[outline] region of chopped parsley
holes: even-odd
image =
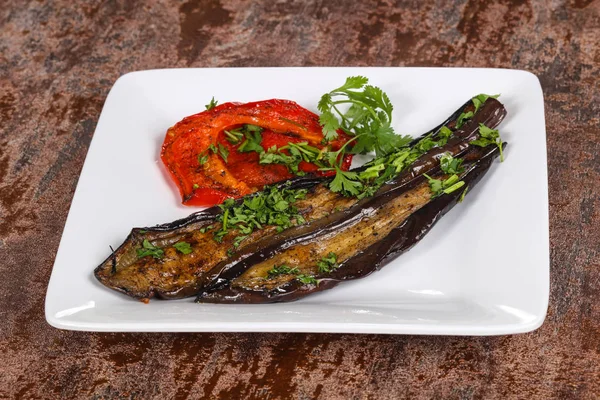
[[[164,252],[161,248],[154,246],[148,239],[144,239],[142,244],[142,248],[137,249],[137,257],[140,258],[147,256],[151,256],[156,259],[162,259],[164,256]]]
[[[200,165],[204,165],[208,160],[208,155],[205,151],[204,153],[198,155],[198,162]]]
[[[319,273],[329,273],[335,269],[339,266],[337,262],[337,256],[334,252],[330,252],[326,257],[324,257],[319,261],[317,263]]]
[[[300,271],[297,267],[291,268],[286,265],[282,265],[278,266],[274,265],[272,269],[268,270],[267,273],[268,278],[273,278],[280,275],[290,275],[288,274],[298,275]]]
[[[459,158],[454,158],[450,153],[445,153],[440,159],[440,166],[442,171],[447,174],[459,174],[463,172],[464,168],[462,167],[463,159]]]
[[[210,104],[205,105],[206,110],[210,110],[217,106],[218,103],[219,102],[214,99],[214,95],[209,103]]]
[[[296,276],[297,277],[295,278],[304,284],[318,284],[318,283],[317,279],[312,276],[303,274],[300,274]]]
[[[175,249],[185,255],[192,253],[193,250],[192,249],[190,244],[186,242],[178,242],[173,245],[173,246]]]
[[[489,128],[480,122],[479,129],[479,138],[468,143],[476,146],[485,147],[489,145],[494,144],[499,147],[500,155],[500,160],[504,161],[503,153],[502,140],[499,135],[499,131]]]
[[[464,124],[466,120],[471,119],[474,115],[486,101],[490,98],[497,98],[501,95],[497,94],[498,95],[479,94],[471,99],[472,102],[475,108],[474,111],[464,112],[460,114],[457,120],[456,127],[457,129],[461,128]]]
[[[237,128],[235,129],[229,130],[225,130],[223,131],[225,135],[225,139],[234,145],[240,143],[241,139],[245,136],[244,135],[241,131],[241,128]]]
[[[208,226],[200,228],[199,232],[200,231],[202,233],[206,233],[206,232],[211,230],[212,228],[213,230],[213,225],[208,225]]]
[[[295,278],[304,284],[318,284],[317,279],[312,276],[300,273],[300,270],[296,267],[292,268],[284,264],[279,266],[274,265],[273,268],[267,271],[267,279],[272,279],[278,276],[283,275],[295,275]]]
[[[470,119],[474,116],[474,112],[473,111],[469,111],[467,112],[462,112],[459,116],[456,123],[456,127],[457,129],[461,128],[464,124],[466,120]]]
[[[480,94],[472,98],[472,101],[475,107],[474,113],[475,112],[476,113],[479,109],[485,102],[488,98],[492,98],[497,99],[500,95],[501,94],[492,95],[484,94]]]
[[[222,223],[221,229],[214,233],[214,237],[217,242],[221,242],[223,238],[232,228],[244,235],[248,235],[256,229],[261,229],[266,225],[276,225],[279,232],[294,225],[305,223],[305,220],[294,205],[297,200],[304,199],[307,192],[307,189],[290,189],[286,187],[280,188],[273,186],[246,198],[240,203],[230,199],[219,205],[223,212],[216,219]]]
[[[245,138],[245,140],[237,149],[238,152],[248,152],[255,151],[253,152],[263,153],[264,151],[261,145],[262,139],[262,128],[258,126],[248,124],[243,126],[242,130],[239,132],[242,132]]]
[[[444,180],[435,179],[426,174],[422,174],[428,179],[432,194],[432,198],[438,197],[444,194],[449,194],[455,191],[464,186],[465,182],[463,181],[455,174]]]
[[[464,199],[469,188],[469,186],[467,186],[463,191],[459,199],[458,200],[459,203],[462,203]]]
[[[270,147],[267,151],[260,154],[259,164],[282,164],[286,166],[290,172],[296,175],[301,176],[305,175],[304,171],[299,170],[299,164],[303,161],[316,164],[319,168],[327,168],[327,164],[325,164],[323,159],[328,148],[320,149],[310,145],[306,142],[294,143],[290,142],[286,145],[278,148],[275,146]]]

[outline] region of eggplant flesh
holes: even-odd
[[[307,176],[296,178],[281,184],[292,189],[309,189],[306,198],[294,204],[308,224],[288,229],[280,233],[272,226],[253,232],[234,249],[233,240],[240,233],[233,229],[219,244],[213,238],[213,233],[221,228],[221,223],[216,220],[222,211],[219,207],[213,207],[193,214],[186,218],[170,223],[148,228],[134,228],[121,246],[94,270],[94,275],[103,285],[138,299],[147,299],[154,297],[173,299],[188,297],[207,292],[223,286],[223,282],[230,282],[240,274],[239,261],[245,258],[251,259],[263,249],[286,242],[290,244],[295,242],[297,237],[318,229],[319,225],[342,219],[348,219],[347,210],[360,207],[372,200],[368,199],[359,200],[341,196],[328,190],[327,186],[331,178]],[[455,156],[462,156],[469,148],[468,141],[478,138],[479,122],[493,129],[500,123],[506,114],[504,107],[497,100],[490,98],[484,103],[476,114],[459,129],[455,129],[456,120],[461,113],[473,110],[472,101],[467,102],[433,131],[434,137],[443,125],[453,130],[453,136],[445,146],[433,149],[419,159],[407,170],[379,189],[375,197],[390,191],[396,191],[438,166],[441,154],[448,152]],[[160,260],[149,256],[137,258],[137,249],[141,248],[145,239],[164,250],[164,255]],[[193,251],[189,254],[181,254],[172,246],[179,241],[189,242]],[[321,287],[330,283],[321,283]]]
[[[433,199],[427,180],[420,176],[410,187],[399,193],[392,191],[372,200],[359,217],[346,221],[287,247],[252,265],[239,276],[216,287],[202,292],[195,301],[205,303],[241,303],[256,304],[297,300],[309,294],[331,288],[344,281],[361,278],[379,269],[418,242],[446,212],[453,207],[466,189],[460,189]],[[466,163],[466,171],[462,177],[466,187],[472,188],[488,170],[492,160],[500,154],[496,145],[481,149],[473,149],[468,156],[471,160]],[[332,272],[320,272],[318,262],[332,253],[336,254],[338,265]],[[284,265],[295,273],[286,273],[273,276],[269,273]],[[312,276],[314,281],[302,283],[298,276]]]

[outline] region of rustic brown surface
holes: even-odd
[[[387,2],[302,1],[254,2],[207,0],[171,1],[5,1],[0,1],[0,311],[0,398],[201,398],[412,398],[597,398],[600,393],[600,200],[600,2],[587,0],[523,1],[400,1],[396,6]],[[169,67],[246,66],[307,66],[311,65],[508,67],[531,70],[540,77],[545,94],[548,140],[551,228],[551,294],[548,318],[541,329],[529,334],[488,338],[299,334],[102,334],[59,331],[46,325],[43,310],[46,287],[75,186],[106,94],[117,77],[132,70]]]

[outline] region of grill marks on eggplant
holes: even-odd
[[[339,264],[344,262],[387,235],[391,230],[405,219],[413,212],[425,205],[432,198],[428,183],[424,182],[415,188],[399,196],[395,197],[378,208],[365,208],[362,217],[336,231],[314,238],[308,242],[297,245],[269,259],[257,264],[237,278],[232,281],[231,286],[247,288],[253,290],[271,290],[283,283],[296,279],[295,275],[291,274],[280,275],[275,279],[270,279],[267,272],[275,266],[284,265],[298,269],[300,273],[312,276],[319,275],[317,263],[331,252],[336,253]]]
[[[267,303],[296,300],[309,294],[331,288],[343,281],[361,278],[379,269],[421,240],[437,221],[456,204],[462,193],[461,190],[432,199],[428,184],[421,178],[417,186],[398,196],[392,196],[376,210],[368,210],[362,219],[340,230],[314,237],[309,241],[288,248],[268,259],[254,265],[238,277],[217,287],[200,294],[196,301],[204,303]],[[495,145],[482,149],[476,149],[470,152],[470,161],[463,179],[470,188],[474,187],[489,168],[492,162],[500,153]],[[338,268],[329,273],[320,273],[315,263],[331,252],[337,253],[340,264]],[[267,272],[277,265],[284,265],[297,270],[297,274],[282,274],[272,279]],[[303,283],[297,279],[299,273],[315,277],[317,282]]]
[[[213,233],[222,227],[215,219],[222,211],[216,206],[171,223],[157,226],[152,228],[134,229],[122,245],[99,266],[94,271],[96,278],[104,285],[135,298],[144,299],[156,296],[160,298],[171,299],[193,296],[201,291],[214,290],[225,282],[238,284],[244,280],[236,280],[241,274],[250,273],[257,274],[259,270],[245,265],[241,268],[233,268],[243,259],[254,260],[257,254],[270,246],[274,248],[283,242],[294,243],[298,237],[323,226],[348,217],[350,210],[371,203],[374,198],[359,200],[341,196],[330,191],[327,186],[331,178],[306,176],[291,179],[288,183],[293,189],[306,188],[308,192],[305,199],[299,200],[294,204],[306,220],[308,224],[290,228],[278,234],[275,226],[268,226],[252,233],[242,242],[232,255],[233,241],[239,233],[234,230],[223,238],[223,243],[217,243],[213,238]],[[424,173],[429,173],[439,166],[439,157],[447,151],[456,156],[463,156],[469,149],[468,141],[477,138],[480,122],[491,128],[497,127],[506,114],[504,107],[497,100],[490,98],[481,107],[474,117],[457,130],[453,129],[456,119],[460,113],[473,109],[472,101],[468,102],[434,130],[434,136],[443,125],[454,130],[453,136],[445,146],[431,150],[420,158],[408,169],[379,189],[375,198],[379,198],[386,193],[410,190],[398,199],[416,190],[411,184]],[[163,259],[155,259],[149,256],[138,259],[136,251],[141,247],[145,238],[154,245],[164,249]],[[316,265],[318,250],[308,254],[297,254],[298,260],[306,260],[303,269]],[[191,244],[192,252],[186,255],[179,252],[171,246],[180,240]],[[293,279],[286,285],[297,286],[295,293],[306,291],[306,287],[298,284]],[[199,230],[210,225],[214,226],[212,230],[203,233]],[[341,250],[343,259],[352,257]],[[290,279],[283,277],[272,280],[274,285],[280,279]],[[320,287],[331,286],[326,281]],[[223,297],[226,290],[220,289]]]
[[[166,299],[174,299],[195,296],[205,282],[205,275],[216,265],[229,257],[228,252],[234,248],[233,243],[236,236],[241,233],[234,229],[224,237],[220,244],[213,239],[213,233],[222,229],[222,224],[213,219],[207,221],[189,224],[182,228],[177,228],[173,231],[153,232],[151,227],[147,230],[135,229],[122,246],[108,259],[95,270],[95,275],[100,282],[107,286],[136,298],[150,298],[156,296]],[[349,207],[355,200],[339,196],[331,196],[329,190],[324,185],[318,185],[309,192],[306,199],[297,201],[295,205],[307,221],[318,219],[337,210]],[[138,259],[136,250],[141,247],[144,239],[148,240],[154,245],[164,249],[164,257],[159,260],[149,256]],[[239,244],[238,250],[244,249],[247,245],[265,237],[270,237],[277,232],[277,226],[268,226],[253,232]],[[192,249],[191,254],[181,254],[172,245],[182,241],[189,243]],[[211,230],[201,233],[200,228],[212,226]]]

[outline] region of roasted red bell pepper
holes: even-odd
[[[237,103],[225,103],[209,110],[185,118],[168,130],[162,147],[161,158],[179,189],[182,197],[182,204],[193,206],[210,206],[220,203],[227,198],[237,198],[259,190],[265,185],[284,180],[292,177],[286,166],[278,164],[259,165],[259,154],[255,152],[242,153],[237,151],[239,144],[233,145],[226,140],[223,131],[237,128],[245,124],[257,125],[263,129],[261,146],[266,150],[273,146],[281,147],[290,143],[307,142],[311,146],[322,148],[323,133],[318,116],[293,101],[274,99],[243,104]],[[230,151],[226,161],[218,154],[208,150],[212,146],[220,145]],[[350,138],[340,132],[339,138],[329,144],[334,151],[338,149]],[[302,161],[299,166],[300,171],[320,173],[315,165]],[[342,168],[348,170],[353,156],[348,155],[343,159]],[[198,160],[198,155],[206,155],[206,161],[202,165]]]

